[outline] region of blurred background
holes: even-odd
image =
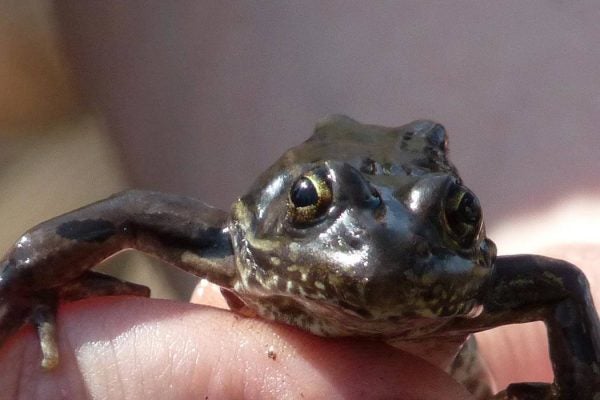
[[[26,229],[43,220],[132,186],[191,195],[225,209],[248,187],[253,179],[285,150],[310,136],[315,121],[327,113],[345,113],[362,122],[399,126],[419,117],[441,121],[449,131],[452,158],[466,182],[483,202],[489,232],[503,252],[534,251],[539,237],[551,235],[555,242],[599,242],[600,200],[600,78],[600,9],[595,2],[448,1],[444,2],[410,1],[349,2],[345,1],[259,2],[189,1],[90,1],[8,0],[0,2],[0,190],[0,246],[6,248]],[[154,291],[161,297],[187,297],[195,281],[165,268],[151,268],[156,263],[130,255],[116,259],[110,267],[138,275],[158,276]],[[531,242],[508,244],[514,230],[530,232]]]

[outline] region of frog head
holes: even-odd
[[[450,318],[472,316],[478,311],[480,293],[493,264],[496,246],[486,237],[479,200],[462,182],[455,168],[447,159],[447,136],[444,128],[437,123],[420,120],[397,128],[363,125],[345,116],[331,116],[318,123],[314,135],[304,143],[288,151],[256,181],[247,194],[234,204],[230,225],[238,272],[235,291],[245,304],[264,317],[286,322],[322,335],[373,335],[415,337],[436,331]]]

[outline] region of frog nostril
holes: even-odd
[[[414,244],[413,249],[414,255],[419,258],[425,258],[429,256],[431,252],[429,244],[424,240],[419,240]]]
[[[381,197],[379,193],[373,186],[374,185],[369,185],[370,187],[371,195],[374,197],[376,197],[380,199]]]
[[[370,193],[366,196],[366,201],[364,202],[368,204],[370,208],[379,208],[383,203],[382,198],[380,194],[374,186],[369,184]]]

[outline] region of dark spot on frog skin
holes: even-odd
[[[277,289],[282,292],[285,292],[286,290],[287,280],[285,279],[278,279],[276,285]]]
[[[114,224],[106,220],[100,219],[86,219],[84,220],[75,220],[61,224],[56,230],[57,234],[66,239],[87,242],[94,242],[98,243],[106,240],[115,234],[117,230]]]
[[[199,248],[204,249],[212,247],[218,247],[214,240],[215,237],[221,237],[217,234],[220,232],[220,229],[211,227],[204,229],[198,229],[194,238],[194,242],[195,246]]]
[[[443,151],[447,151],[447,136],[445,128],[439,124],[435,124],[433,128],[427,133],[427,138],[429,143],[433,146]]]
[[[349,247],[355,250],[359,250],[362,248],[363,242],[361,239],[362,238],[355,237],[351,237],[348,239],[348,243]]]
[[[165,215],[153,215],[150,217],[140,216],[135,223],[128,222],[119,227],[122,230],[128,230],[134,236],[139,232],[150,230],[155,232],[156,238],[161,244],[167,247],[188,249],[197,255],[209,258],[217,258],[223,256],[229,249],[229,239],[225,235],[221,235],[221,228],[211,227],[200,227],[187,229],[186,225],[181,226],[182,222],[173,220]],[[180,227],[174,230],[173,226]]]
[[[381,174],[382,170],[382,169],[381,165],[371,158],[369,157],[368,157],[364,159],[363,160],[360,167],[360,171],[363,173],[370,175],[377,175]]]
[[[194,247],[201,251],[203,256],[208,257],[219,257],[223,255],[223,249],[229,249],[229,239],[226,237],[220,234],[221,229],[210,227],[205,229],[198,229],[193,241]]]

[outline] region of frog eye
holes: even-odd
[[[332,193],[331,184],[326,175],[317,171],[311,171],[295,181],[291,188],[289,195],[289,213],[293,223],[301,226],[313,223],[326,213],[332,201]]]
[[[475,195],[468,189],[455,183],[450,189],[446,200],[445,211],[445,218],[450,231],[458,243],[464,246],[471,245],[479,233],[482,223],[482,212],[479,201]]]

